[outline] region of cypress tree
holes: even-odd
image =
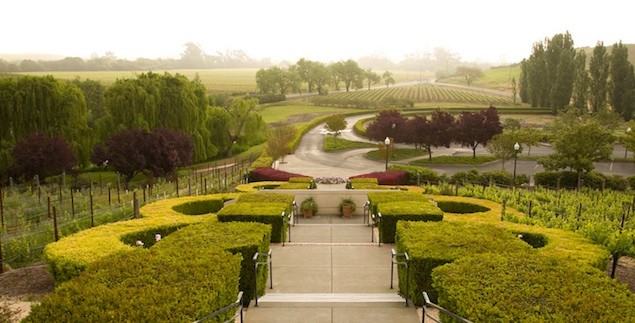
[[[604,47],[603,42],[598,42],[593,51],[593,55],[590,60],[589,71],[590,79],[589,90],[589,95],[591,103],[591,108],[593,113],[597,112],[604,108],[607,100],[607,85],[609,73],[609,58],[606,52],[606,48]]]

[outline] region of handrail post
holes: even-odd
[[[471,321],[460,316],[436,304],[431,302],[426,292],[422,291],[423,298],[423,302],[422,307],[423,308],[422,323],[424,323],[426,317],[428,317],[435,321],[437,320],[431,317],[428,311],[427,307],[431,307],[438,310],[440,314],[441,313],[448,315],[456,321],[463,323],[472,323]]]
[[[406,283],[405,292],[405,307],[409,307],[409,256],[406,252],[400,253],[396,253],[393,247],[391,250],[391,270],[390,289],[393,289],[394,267],[395,263],[397,265],[405,266],[406,270],[406,280],[405,285]],[[399,261],[397,258],[400,257],[404,257],[404,261]]]
[[[369,217],[370,213],[370,201],[366,201],[364,205],[363,213],[364,219],[364,224],[366,224],[370,225],[370,221]]]
[[[254,287],[255,291],[254,295],[255,301],[255,306],[258,307],[258,290],[257,286],[258,276],[258,268],[263,265],[269,265],[270,289],[273,289],[272,266],[272,250],[269,250],[267,254],[264,255],[257,251],[252,258],[253,262],[254,260],[255,276]],[[266,261],[260,261],[260,257],[266,257]]]
[[[298,206],[296,201],[294,200],[292,204],[292,213],[293,220],[292,222],[294,227],[297,222],[298,210]]]

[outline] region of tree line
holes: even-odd
[[[240,98],[220,100],[206,95],[205,87],[197,79],[189,80],[183,75],[160,74],[150,73],[141,74],[135,79],[120,79],[107,89],[98,82],[90,80],[59,81],[50,76],[42,77],[30,76],[0,79],[0,180],[10,176],[28,181],[36,174],[42,180],[51,175],[89,166],[91,159],[99,165],[109,160],[112,167],[121,172],[130,165],[118,167],[117,156],[139,165],[135,171],[160,176],[170,174],[169,167],[162,165],[167,159],[173,168],[229,155],[265,141],[267,126],[255,109],[258,103],[256,99],[244,99]],[[62,147],[61,140],[68,144],[69,149],[43,150],[36,147]],[[45,163],[53,163],[57,156],[65,162],[56,161],[60,166],[51,171]],[[26,162],[40,166],[27,171],[18,166]],[[164,150],[169,152],[162,158],[156,157]],[[135,151],[127,150],[133,142]]]
[[[373,84],[377,84],[383,81],[385,85],[396,84],[392,73],[388,71],[384,72],[381,76],[370,69],[362,69],[357,62],[351,59],[337,62],[327,65],[323,63],[302,58],[294,64],[286,68],[274,66],[274,67],[260,69],[256,74],[256,83],[260,92],[266,94],[279,94],[283,95],[293,92],[301,92],[304,84],[309,93],[316,91],[319,95],[324,95],[328,93],[329,88],[336,90],[340,90],[343,85],[347,93],[352,89],[356,90],[365,87],[369,89]]]
[[[535,107],[550,107],[555,115],[570,105],[581,111],[595,113],[605,109],[608,105],[625,120],[631,120],[635,106],[635,73],[632,65],[628,60],[628,48],[620,42],[614,44],[609,53],[602,42],[598,42],[593,50],[593,54],[588,61],[584,50],[576,50],[571,36],[568,32],[564,34],[556,34],[551,38],[534,44],[530,57],[521,61],[521,74],[519,82],[519,95],[522,102],[530,104]]]

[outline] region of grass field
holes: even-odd
[[[476,80],[473,82],[473,86],[506,91],[511,91],[511,78],[515,78],[518,85],[520,74],[520,65],[515,66],[497,67],[484,70],[483,69],[484,77]],[[440,79],[437,82],[466,85],[464,78],[456,76]]]
[[[252,92],[256,91],[255,75],[258,69],[254,68],[246,68],[244,69],[181,69],[164,71],[160,70],[152,71],[155,73],[162,73],[167,72],[173,74],[179,73],[190,79],[194,79],[197,74],[201,81],[207,88],[209,92]],[[58,72],[26,72],[18,74],[39,76],[50,75],[60,79],[76,79],[74,78],[98,80],[108,87],[118,79],[129,78],[134,78],[139,74],[149,72],[147,71],[80,71],[66,72],[60,71]]]
[[[260,108],[259,112],[265,122],[269,124],[280,122],[287,122],[293,124],[295,124],[307,122],[317,117],[329,114],[334,114],[355,111],[358,109],[347,109],[341,108],[306,105],[286,104],[282,104],[280,105],[268,105]]]

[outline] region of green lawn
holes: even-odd
[[[345,113],[346,112],[359,111],[356,109],[347,109],[332,107],[327,107],[296,104],[290,102],[276,105],[267,105],[260,108],[259,112],[265,122],[269,124],[279,122],[288,122],[292,124],[300,124],[311,120],[317,117],[329,114]]]
[[[520,74],[520,65],[515,66],[497,67],[484,70],[483,69],[484,77],[476,80],[473,82],[473,86],[500,90],[511,91],[511,78],[515,78],[518,85],[519,82]],[[466,85],[464,78],[456,76],[438,80],[439,82]]]
[[[376,148],[378,144],[374,144],[365,142],[352,141],[334,137],[332,136],[326,136],[324,140],[324,152],[331,152],[344,150],[366,148]]]

